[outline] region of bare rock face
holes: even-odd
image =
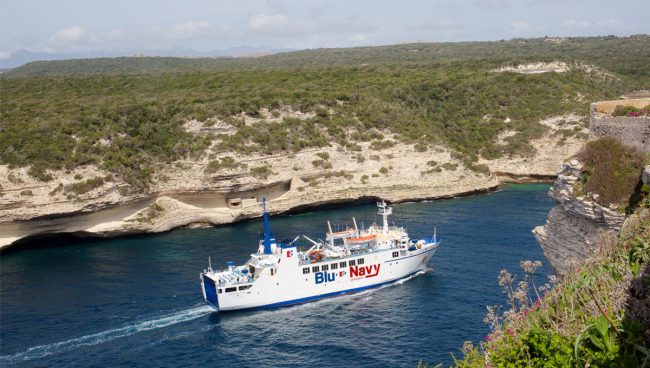
[[[546,257],[549,261],[556,274],[562,275],[567,273],[571,264],[575,264],[588,259],[597,248],[601,234],[607,231],[613,231],[604,224],[585,218],[565,210],[559,205],[552,208],[548,216],[547,223],[543,226],[536,227],[533,232],[537,240],[540,244]]]
[[[569,265],[581,262],[589,258],[597,248],[601,237],[606,232],[618,232],[626,218],[625,214],[597,203],[598,195],[582,196],[574,195],[573,186],[580,178],[581,164],[576,160],[572,160],[563,164],[560,172],[549,194],[558,204],[549,213],[546,224],[535,228],[533,232],[555,272],[561,275],[567,273]]]
[[[565,211],[603,225],[616,230],[620,229],[625,219],[625,215],[619,212],[615,209],[608,208],[597,203],[598,194],[593,194],[590,196],[575,196],[573,192],[573,186],[580,178],[581,163],[574,159],[562,165],[562,169],[549,193],[549,194]]]

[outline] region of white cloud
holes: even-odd
[[[564,26],[575,28],[583,28],[591,26],[591,22],[589,21],[579,21],[571,19],[564,22],[563,23]]]
[[[459,24],[451,20],[447,19],[442,19],[440,20],[433,20],[425,22],[417,23],[405,26],[405,29],[411,31],[441,30],[458,30],[462,28]]]
[[[596,23],[597,26],[605,28],[614,28],[620,25],[622,23],[618,20],[613,18],[609,18],[609,19],[602,20]]]
[[[284,28],[288,25],[288,19],[287,15],[283,14],[261,14],[253,16],[250,20],[248,24],[249,28],[256,31],[265,30],[276,30]]]
[[[10,58],[12,54],[12,51],[0,51],[0,60],[2,60]]]
[[[521,21],[516,21],[511,24],[511,29],[516,32],[521,32],[529,30],[531,27],[528,23]]]
[[[56,48],[65,47],[74,47],[79,45],[85,43],[90,40],[90,37],[87,29],[78,25],[76,25],[71,27],[61,30],[55,33],[50,37],[49,41],[49,45]]]
[[[215,29],[213,25],[208,22],[204,20],[199,21],[191,21],[179,24],[173,26],[169,34],[172,38],[190,38],[194,36],[200,35]]]
[[[508,6],[509,6],[510,1],[508,0],[476,0],[476,1],[479,5],[493,9],[502,9]]]
[[[621,25],[621,21],[613,18],[605,19],[598,21],[587,21],[585,20],[581,21],[573,20],[573,19],[563,22],[563,25],[568,27],[575,28],[586,28],[590,27],[611,28],[615,28]]]

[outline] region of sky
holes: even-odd
[[[108,1],[76,0],[0,0],[0,60],[10,58],[22,49],[37,53],[58,54],[127,56],[139,54],[154,55],[174,51],[188,54],[246,46],[257,48],[296,49],[384,45],[417,41],[437,42],[511,39],[517,37],[627,35],[650,33],[650,23],[647,18],[648,0],[434,0],[427,1],[339,0],[316,1],[302,0],[214,0],[210,1],[192,0],[112,0]]]

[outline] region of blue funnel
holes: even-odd
[[[264,231],[264,253],[266,254],[270,254],[272,253],[271,248],[271,236],[269,220],[265,205],[266,201],[265,197],[262,198],[263,205],[263,209]]]

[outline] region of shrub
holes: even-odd
[[[583,173],[581,183],[585,190],[599,195],[597,202],[605,206],[623,204],[627,206],[636,204],[630,202],[640,181],[644,158],[643,153],[634,147],[624,145],[612,137],[604,137],[588,143],[578,155],[578,159],[583,163]]]
[[[32,165],[28,171],[28,174],[33,177],[41,181],[47,182],[53,180],[53,176],[46,171],[47,169],[43,166],[45,165],[38,165],[34,164],[36,165]]]
[[[344,146],[349,150],[358,152],[362,151],[362,146],[356,143],[353,143],[349,142]]]
[[[331,162],[320,159],[312,161],[312,165],[315,167],[325,169],[331,169],[332,167],[332,166]]]
[[[272,172],[268,166],[267,165],[264,165],[260,166],[251,168],[251,175],[257,178],[263,179],[267,179],[270,175]]]
[[[417,152],[426,152],[428,149],[428,145],[423,144],[421,143],[417,143],[414,147]]]
[[[220,161],[217,159],[209,161],[204,170],[205,173],[208,174],[214,173],[224,169],[234,169],[240,167],[244,167],[246,164],[238,164],[234,158],[230,156],[226,156]]]
[[[49,196],[53,196],[60,191],[64,190],[62,189],[64,188],[62,183],[59,183],[53,190],[49,192]]]
[[[458,167],[458,164],[456,163],[447,162],[440,166],[446,170],[453,171]]]
[[[23,196],[33,196],[33,192],[30,190],[24,190],[20,192],[20,195]]]
[[[385,175],[386,174],[388,173],[389,169],[385,167],[381,167],[379,171],[380,173]]]
[[[78,195],[86,193],[94,189],[101,187],[104,183],[104,178],[100,177],[96,177],[80,182],[71,184],[64,187],[64,192],[70,192],[74,193]]]
[[[370,148],[373,150],[381,150],[392,147],[395,145],[395,141],[385,140],[373,140],[371,143]]]
[[[617,105],[614,110],[612,114],[614,116],[626,116],[631,112],[636,112],[640,111],[636,107],[628,105]]]
[[[330,156],[328,152],[320,152],[315,155],[319,157],[323,160],[329,160],[330,158]]]
[[[470,166],[469,164],[469,169],[478,173],[486,175],[490,175],[492,173],[491,172],[488,166],[483,164],[471,164]]]

